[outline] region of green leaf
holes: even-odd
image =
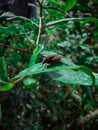
[[[18,29],[13,25],[12,25],[8,27],[0,27],[0,33],[8,34],[12,34],[10,35],[17,33],[18,31]]]
[[[29,89],[28,88],[36,89],[37,87],[37,81],[32,78],[26,78],[28,79],[24,79],[23,84],[24,82],[25,88]]]
[[[87,85],[91,85],[95,83],[95,76],[87,67],[83,66],[79,66],[74,64],[71,60],[66,58],[62,58],[61,61],[63,63],[59,64],[55,65],[57,66],[46,66],[41,63],[36,64],[22,71],[12,79],[16,79],[22,77],[29,76],[33,74],[33,75],[35,74],[39,74],[47,72],[51,72],[56,71],[63,72],[60,70],[64,70],[68,71],[69,70],[73,72],[74,73],[67,73],[67,75],[66,80],[64,80],[66,75],[64,74],[66,73],[61,73],[63,74],[61,78],[60,76],[60,82],[63,78],[63,82],[66,83],[76,84]],[[82,81],[81,79],[82,77]],[[77,78],[77,82],[76,80]]]
[[[6,84],[6,82],[0,79],[0,85],[2,85]]]
[[[86,23],[91,21],[92,22],[98,23],[98,19],[94,17],[87,17],[83,19],[85,22]]]
[[[72,61],[71,59],[65,58],[61,58],[61,62],[67,66],[76,66]]]
[[[57,1],[55,0],[51,0],[49,1],[55,3]]]
[[[22,71],[17,75],[12,79],[14,79],[21,78],[19,77],[29,76],[33,74],[40,74],[45,72],[49,72],[61,70],[66,69],[74,69],[78,67],[74,65],[75,66],[70,66],[62,65],[62,64],[58,66],[48,67],[44,67],[46,66],[42,64],[44,63],[39,63],[37,64],[36,64]]]
[[[84,85],[88,86],[92,85],[92,78],[84,72],[82,71],[68,70],[63,70],[58,72],[60,73],[58,74],[61,74],[61,76],[53,79],[60,82],[61,82],[65,84],[80,85]]]
[[[96,84],[95,83],[95,77],[91,70],[89,69],[85,66],[80,66],[75,69],[76,70],[81,70],[85,72],[87,74],[92,78],[92,85]]]
[[[0,121],[2,117],[2,112],[1,103],[0,105]]]
[[[76,5],[77,1],[78,0],[67,0],[65,4],[66,4],[65,9],[65,11],[69,11],[71,9]]]
[[[98,86],[98,74],[97,73],[93,73],[95,77],[95,85]]]
[[[63,1],[55,0],[51,0],[49,1],[55,4],[55,5],[62,6],[63,5]]]
[[[8,81],[8,75],[6,67],[6,62],[4,57],[0,57],[0,79],[4,81]]]
[[[87,86],[81,86],[81,88],[86,94],[90,100],[94,103],[94,101],[90,88]]]
[[[0,86],[0,91],[8,91],[14,87],[14,84],[10,83],[5,84],[7,85]]]
[[[30,66],[31,66],[35,64],[37,60],[39,53],[42,51],[43,47],[44,46],[38,46],[40,45],[36,46],[36,49],[35,47],[34,52],[30,59],[29,67]]]

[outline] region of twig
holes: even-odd
[[[36,0],[40,7],[42,6],[39,0]]]
[[[38,45],[41,34],[42,24],[42,5],[39,0],[37,0],[38,4],[39,4],[40,12],[39,24],[38,37],[37,35],[36,45]]]
[[[25,77],[22,77],[13,82],[15,84],[23,80]]]
[[[77,122],[79,123],[77,124],[82,125],[86,123],[90,120],[94,118],[98,117],[98,110],[96,110],[94,111],[89,114],[85,116],[81,119],[79,119],[81,120]]]
[[[0,42],[0,46],[4,46],[8,48],[12,49],[26,53],[31,54],[33,53],[31,52],[20,48],[12,47],[12,46],[5,44],[1,44]]]
[[[41,33],[42,25],[42,18],[40,16],[39,23],[39,27],[38,34],[36,42],[36,45],[38,45]]]

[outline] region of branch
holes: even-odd
[[[1,44],[0,42],[0,46],[4,46],[11,49],[19,51],[30,54],[33,54],[31,53],[33,52],[29,51],[19,48],[13,47],[9,45],[5,44]]]
[[[81,119],[80,120],[78,123],[80,125],[82,125],[86,123],[90,120],[94,118],[98,117],[98,110],[96,110],[94,111],[89,114],[85,116]]]
[[[22,77],[18,79],[13,82],[15,84],[23,80],[25,77]]]

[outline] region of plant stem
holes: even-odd
[[[38,45],[41,33],[42,25],[42,18],[40,16],[39,21],[39,27],[38,34],[36,42],[36,45]]]
[[[42,5],[39,0],[37,0],[38,4],[39,4],[40,12],[39,24],[38,37],[37,35],[36,45],[38,45],[41,34],[42,26]]]

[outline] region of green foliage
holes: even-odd
[[[4,57],[0,57],[0,79],[4,81],[8,81],[8,76],[7,71],[5,58]]]
[[[77,1],[78,0],[67,0],[65,3],[65,11],[69,11],[71,9],[76,5]]]
[[[38,58],[38,56],[42,50],[44,48],[41,46],[36,46],[36,47],[33,52],[33,54],[30,59],[30,63],[29,66],[33,66],[36,62]]]
[[[54,0],[50,0],[50,2],[54,3],[56,5],[62,8],[66,11],[69,11],[70,10],[76,5],[77,1],[78,0],[66,0],[65,2],[63,1]]]
[[[66,84],[81,85],[79,84],[83,85],[87,85],[85,86],[89,85],[88,86],[92,85],[92,81],[90,76],[89,76],[83,72],[81,71],[77,71],[79,72],[72,70],[68,70],[64,71],[61,71],[60,74],[64,73],[65,74],[61,76],[54,79],[65,84]]]
[[[37,81],[32,78],[28,78],[23,81],[23,82],[25,86],[25,88],[26,88],[29,89],[27,88],[32,88],[36,90],[37,86]]]
[[[27,19],[20,16],[12,16],[6,15],[6,17],[3,15],[0,16],[1,21],[0,26],[0,57],[0,78],[0,101],[4,101],[7,97],[11,97],[12,105],[8,105],[10,109],[6,110],[3,106],[4,111],[8,113],[12,114],[11,119],[11,123],[6,124],[4,129],[11,125],[13,129],[16,125],[17,118],[20,122],[20,129],[29,130],[43,130],[47,129],[51,130],[86,129],[91,130],[91,128],[96,127],[98,122],[96,118],[97,114],[92,116],[91,112],[95,112],[98,107],[98,45],[98,21],[97,0],[91,1],[93,0],[60,0],[62,1],[56,0],[40,0],[42,5],[36,4],[39,6],[37,16],[35,19]],[[43,63],[43,57],[50,57],[56,55],[60,55],[60,61],[53,61],[53,60],[49,63]],[[18,107],[14,106],[15,111],[13,111],[13,104],[19,104]],[[1,104],[0,107],[0,118],[2,117]],[[90,120],[86,118],[86,115],[89,115]],[[12,102],[19,102],[20,103],[14,103]],[[19,111],[17,110],[19,106]]]
[[[8,91],[13,88],[14,84],[10,83],[8,83],[4,85],[0,85],[0,91]]]
[[[73,73],[71,73],[72,75],[71,77],[70,73],[67,73],[68,75],[67,74],[68,79],[67,79],[67,84],[71,84],[69,83],[73,84],[84,85],[90,85],[95,84],[95,77],[89,69],[83,66],[79,66],[72,64],[74,65],[66,64],[66,61],[64,66],[64,64],[63,64],[56,66],[55,66],[51,68],[47,67],[47,68],[41,63],[36,64],[24,70],[14,77],[14,79],[26,76],[29,76],[33,74],[39,74],[47,72],[50,72],[63,70],[69,70],[73,69],[71,70],[76,70],[76,74],[73,75]],[[87,79],[85,76],[84,78],[82,74],[80,77],[79,73],[80,75],[80,71],[84,71],[86,73],[85,75],[86,77],[88,73],[88,75]],[[64,80],[62,80],[64,84],[65,82],[66,84],[66,81]],[[68,82],[69,77],[70,77],[70,81]],[[75,76],[75,75],[77,76],[77,81]],[[63,79],[64,79],[64,77],[66,78],[64,74],[63,77],[64,75]],[[81,81],[80,79],[81,76]],[[66,75],[66,71],[65,72]],[[72,80],[71,78],[72,76]],[[61,72],[62,74],[62,71]],[[88,84],[87,83],[88,81]]]

